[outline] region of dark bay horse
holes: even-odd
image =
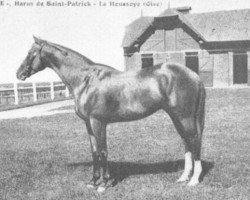
[[[111,186],[113,181],[110,175],[108,166],[107,157],[106,128],[109,123],[129,121],[143,118],[152,114],[158,110],[161,109],[167,112],[171,118],[177,130],[184,142],[185,148],[185,163],[184,172],[178,180],[178,182],[189,181],[188,185],[193,186],[199,183],[199,178],[202,171],[202,167],[200,158],[201,146],[201,141],[204,124],[205,90],[203,85],[198,76],[186,67],[176,64],[162,64],[143,69],[137,71],[121,72],[111,67],[96,63],[76,52],[62,46],[39,39],[34,37],[35,41],[27,56],[20,67],[17,71],[17,78],[23,80],[35,73],[48,67],[54,70],[66,85],[74,97],[75,103],[75,111],[78,116],[85,121],[90,140],[93,160],[93,177],[87,187],[97,188],[99,192],[104,191],[107,187]],[[101,175],[102,168],[102,180],[100,179]]]

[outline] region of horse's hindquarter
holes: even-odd
[[[182,118],[188,117],[195,114],[197,101],[199,90],[199,86],[201,83],[199,76],[195,73],[186,67],[181,65],[175,64],[163,64],[161,68],[161,72],[160,73],[164,74],[169,77],[169,81],[170,81],[169,85],[169,90],[167,94],[169,100],[167,106],[166,110],[170,110],[172,113],[174,112]]]

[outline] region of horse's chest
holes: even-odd
[[[90,117],[93,112],[94,111],[98,109],[98,104],[100,104],[100,94],[96,91],[92,91],[88,93],[84,93],[78,96],[78,98],[76,98],[75,109],[76,112],[78,116],[81,116],[81,118],[90,118]]]

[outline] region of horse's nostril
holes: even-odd
[[[17,79],[21,80],[25,80],[27,78],[28,74],[28,72],[26,71],[22,72],[17,72],[16,75]]]
[[[21,73],[17,73],[16,75],[17,79],[21,79]]]
[[[17,79],[20,79],[21,74],[22,73],[18,72],[16,74]]]

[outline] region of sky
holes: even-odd
[[[27,0],[18,2],[33,2],[34,6],[15,6],[15,0],[4,0],[4,6],[0,6],[0,83],[9,83],[17,81],[15,75],[18,68],[26,56],[33,43],[33,35],[49,41],[55,43],[62,45],[77,51],[95,62],[106,64],[111,66],[120,70],[124,70],[124,63],[123,50],[121,45],[125,32],[125,27],[134,20],[140,17],[142,12],[144,16],[156,16],[167,8],[170,1],[170,7],[192,6],[192,13],[207,12],[222,10],[250,9],[250,0],[156,0],[100,0],[79,0],[78,2],[92,3],[91,7],[83,7],[45,6],[36,6],[37,1],[44,2],[59,3],[63,1],[66,2],[69,0]],[[50,69],[46,69],[26,80],[27,82],[34,81],[56,81],[60,78]],[[109,2],[115,2],[140,3],[139,7],[110,6]],[[150,6],[142,6],[143,2],[149,2]],[[155,4],[159,3],[159,7],[151,3]],[[99,5],[106,3],[106,6]]]

